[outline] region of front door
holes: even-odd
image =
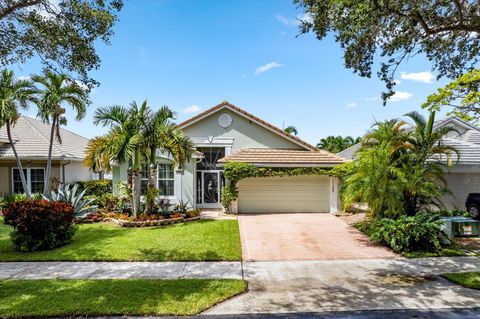
[[[221,190],[224,184],[223,171],[217,164],[218,160],[225,156],[225,148],[213,147],[204,148],[198,148],[198,151],[202,152],[204,156],[203,160],[197,164],[197,174],[196,178],[197,192],[197,207],[202,208],[221,208]]]

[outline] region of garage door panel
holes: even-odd
[[[246,179],[239,182],[238,186],[239,190],[238,208],[240,213],[269,213],[308,212],[328,212],[330,200],[329,183],[329,178],[326,176],[296,176],[294,177],[279,177]]]

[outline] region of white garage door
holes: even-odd
[[[328,212],[330,204],[330,195],[329,178],[326,176],[296,176],[294,177],[280,177],[258,178],[252,178],[241,180],[237,185],[239,190],[238,207],[239,213],[289,213]]]

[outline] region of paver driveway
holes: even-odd
[[[368,237],[338,218],[328,213],[310,213],[306,214],[262,214],[238,215],[241,236],[243,260],[249,261],[311,260],[352,259],[385,258],[399,258],[395,254],[383,247],[370,243]]]

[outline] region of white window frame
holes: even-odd
[[[157,188],[159,188],[159,185],[158,185],[161,180],[164,181],[173,181],[173,194],[171,195],[161,195],[160,193],[160,198],[171,199],[175,199],[176,192],[175,181],[175,172],[176,172],[175,168],[175,164],[170,162],[169,163],[163,162],[159,162],[157,168]],[[171,166],[171,170],[173,174],[173,177],[171,178],[160,178],[159,175],[160,170],[159,167],[161,165],[169,165]]]
[[[43,170],[44,178],[45,178],[45,168],[43,167],[23,167],[24,170],[26,170],[26,177],[25,175],[28,190],[31,192],[31,170],[34,169],[39,169]],[[15,194],[14,183],[14,170],[21,170],[17,167],[12,167],[11,170],[11,193],[14,194]],[[44,181],[44,186],[45,184],[45,180]]]

